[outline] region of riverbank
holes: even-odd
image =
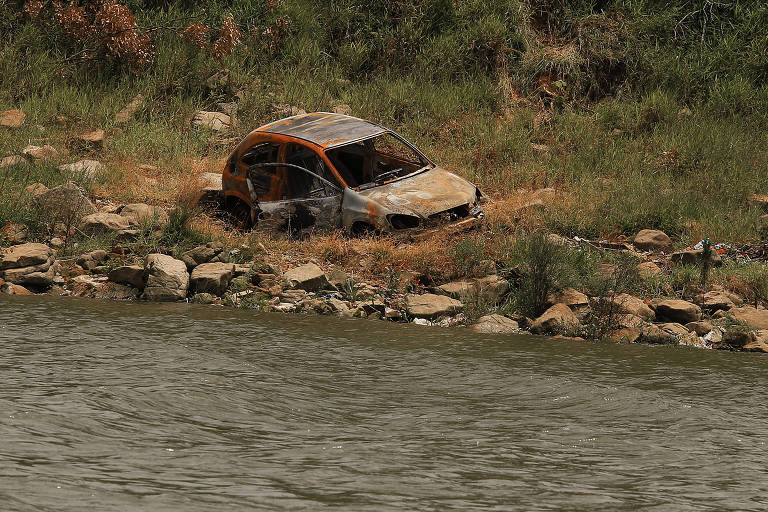
[[[114,300],[179,301],[293,314],[329,315],[442,327],[462,327],[488,334],[527,332],[570,339],[592,339],[615,343],[678,344],[710,349],[768,352],[768,311],[765,307],[765,263],[748,262],[749,253],[721,248],[671,251],[672,241],[661,231],[643,230],[629,240],[596,242],[535,233],[515,242],[505,260],[479,259],[469,251],[459,255],[457,263],[471,267],[470,277],[442,282],[420,271],[383,269],[377,275],[368,271],[362,259],[375,257],[375,250],[344,260],[327,252],[320,259],[276,250],[277,246],[248,245],[246,237],[237,248],[213,241],[185,250],[181,247],[151,247],[148,238],[162,239],[164,230],[172,229],[169,213],[145,204],[111,205],[96,209],[81,189],[71,184],[45,191],[42,184],[33,186],[39,204],[46,205],[56,198],[80,209],[77,231],[91,239],[67,245],[57,236],[45,243],[24,242],[24,226],[10,225],[16,238],[7,238],[0,262],[0,291],[11,295],[44,294]],[[383,237],[360,240],[328,235],[340,247],[391,243],[405,251],[410,242]],[[493,235],[487,225],[472,232],[459,234],[464,244],[480,236]],[[427,244],[444,243],[453,235],[437,232]],[[316,245],[323,240],[283,242],[283,250],[297,244]],[[92,248],[97,241],[105,245],[99,249]],[[81,243],[90,250],[79,253]]]
[[[522,329],[592,339],[685,343],[721,348],[760,347],[768,288],[766,261],[768,226],[767,86],[762,48],[764,7],[719,5],[707,10],[659,7],[655,2],[575,3],[541,6],[525,2],[447,3],[436,12],[431,2],[327,5],[290,1],[170,6],[139,2],[75,5],[40,2],[0,5],[0,31],[8,40],[0,55],[0,245],[6,253],[25,243],[42,243],[34,257],[5,257],[4,290],[125,298],[191,300],[287,311],[310,311],[435,324],[475,326],[485,317],[486,330]],[[233,146],[256,126],[304,111],[333,111],[371,120],[401,133],[443,167],[478,185],[487,199],[484,225],[468,232],[438,232],[425,238],[384,236],[349,238],[338,233],[307,232],[299,236],[236,231],[221,212],[198,206],[200,193],[213,186]],[[322,286],[295,284],[284,277],[308,264],[303,270],[325,274]],[[122,28],[114,35],[106,21]]]

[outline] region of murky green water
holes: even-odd
[[[388,324],[381,322],[245,312],[183,305],[129,304],[60,298],[0,297],[0,509],[5,510],[323,510],[764,510],[768,505],[768,357],[667,347],[619,346],[518,336],[486,337],[465,332]]]

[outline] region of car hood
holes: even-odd
[[[458,176],[439,167],[435,167],[427,171],[383,185],[359,191],[359,195],[376,202],[393,213],[414,214],[425,218],[452,208],[476,201],[476,186]]]

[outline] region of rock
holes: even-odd
[[[204,263],[195,267],[191,274],[190,279],[191,289],[198,293],[209,293],[218,296],[223,295],[227,288],[234,273],[234,264],[228,263],[214,262],[216,263]]]
[[[490,315],[486,315],[478,319],[477,323],[470,327],[471,330],[480,333],[514,333],[519,331],[519,326],[517,322],[504,316],[497,314],[492,314]]]
[[[412,324],[422,326],[431,326],[432,322],[424,318],[415,318],[412,322]]]
[[[246,276],[246,274],[250,274],[253,269],[253,263],[247,263],[245,264],[235,264],[233,278],[237,278],[242,276]]]
[[[645,302],[638,298],[624,293],[615,296],[613,299],[618,308],[618,313],[628,314],[640,317],[645,320],[652,320],[655,316],[654,312]]]
[[[95,178],[103,172],[104,166],[99,161],[93,160],[81,160],[70,164],[65,164],[58,166],[58,169],[63,172],[72,177],[80,177],[91,180]]]
[[[609,341],[616,343],[635,343],[640,337],[642,333],[641,328],[637,327],[624,327],[611,331],[608,336]]]
[[[655,263],[651,262],[642,262],[636,266],[637,270],[639,276],[643,278],[650,278],[655,277],[661,274],[662,270]]]
[[[49,246],[55,249],[64,246],[64,242],[61,238],[57,237],[53,237],[48,243]]]
[[[662,323],[657,325],[665,331],[680,338],[688,335],[690,331],[684,326],[678,323]]]
[[[737,305],[734,301],[732,295],[722,291],[711,291],[704,294],[701,301],[703,309],[712,312],[720,310],[729,310]],[[736,296],[737,301],[741,302],[739,298]]]
[[[115,115],[115,120],[116,124],[125,124],[133,117],[140,107],[144,99],[143,95],[137,94],[130,103],[123,108],[120,112]]]
[[[278,294],[281,301],[285,303],[296,303],[302,301],[307,295],[306,291],[299,289],[294,289],[292,290],[288,290],[282,291]]]
[[[108,273],[108,280],[119,284],[128,285],[140,289],[144,289],[145,276],[144,268],[138,265],[124,265],[114,269]]]
[[[27,243],[25,244],[17,245],[7,248],[1,250],[0,265],[0,270],[36,266],[46,263],[54,256],[54,252],[51,248],[44,244],[38,243]]]
[[[98,266],[108,258],[107,252],[103,250],[97,250],[82,254],[75,262],[84,269],[89,271],[93,269]]]
[[[760,330],[755,333],[754,334],[753,338],[750,342],[743,346],[742,350],[750,352],[757,352],[768,353],[768,330]]]
[[[309,263],[292,269],[286,272],[283,277],[284,282],[288,288],[296,288],[311,291],[317,291],[332,288],[325,274],[322,269],[313,263]]]
[[[476,280],[475,284],[479,298],[488,304],[496,305],[501,303],[506,296],[509,290],[509,282],[497,275],[490,275]]]
[[[78,229],[88,236],[102,236],[113,233],[118,233],[125,230],[128,230],[131,226],[127,218],[118,214],[102,212],[97,212],[86,216],[81,219]]]
[[[651,303],[655,306],[655,311],[657,318],[671,320],[669,321],[684,323],[682,324],[698,321],[701,317],[701,308],[695,304],[687,301],[670,299],[672,300],[655,300]]]
[[[685,325],[687,330],[695,332],[697,336],[705,336],[713,330],[713,326],[710,322],[706,321],[698,321],[696,322],[691,322]]]
[[[400,320],[402,317],[402,313],[398,310],[393,308],[387,307],[385,307],[384,312],[384,318],[390,320]]]
[[[530,329],[533,333],[539,334],[550,333],[562,333],[572,331],[579,327],[579,320],[570,308],[564,304],[554,304],[531,324]]]
[[[88,198],[83,190],[72,182],[69,182],[36,195],[33,202],[50,223],[57,221],[67,223],[79,221],[82,217],[96,212],[95,208]]]
[[[617,314],[614,319],[616,327],[621,328],[640,328],[646,323],[644,319],[638,316],[629,314]]]
[[[420,295],[414,294],[409,294],[406,296],[407,312],[408,316],[429,319],[444,315],[460,312],[464,305],[458,300],[446,296],[433,294],[424,294]]]
[[[189,276],[184,262],[167,255],[154,253],[147,256],[145,263],[146,284],[142,297],[147,300],[156,301],[168,301],[185,300],[189,284]]]
[[[671,261],[676,264],[681,265],[700,265],[703,261],[703,250],[695,250],[692,249],[674,253],[671,256]],[[714,249],[710,253],[710,261],[713,266],[722,266],[722,258]]]
[[[9,167],[17,165],[23,162],[23,158],[18,155],[12,155],[0,159],[0,168]]]
[[[101,150],[104,146],[105,132],[101,129],[96,129],[96,130],[79,135],[75,142],[75,147],[89,150]]]
[[[48,187],[41,183],[34,183],[25,187],[25,193],[33,197],[36,197],[45,193],[49,191]]]
[[[768,329],[768,310],[764,309],[759,309],[749,306],[745,306],[738,308],[734,308],[728,311],[728,316],[734,320],[748,325],[752,328],[761,329]]]
[[[13,222],[7,222],[0,230],[0,240],[5,239],[5,241],[12,244],[16,244],[24,242],[29,237],[29,230],[26,224]]]
[[[7,110],[0,113],[0,126],[5,127],[12,128],[16,128],[21,127],[24,123],[26,115],[22,110]]]
[[[6,269],[3,274],[3,278],[10,283],[42,288],[46,288],[52,284],[55,276],[58,264],[54,265],[55,260],[53,255],[47,261],[37,265],[28,266]]]
[[[98,292],[104,285],[103,279],[94,277],[89,275],[78,275],[68,282],[67,285],[71,290],[71,295],[75,297],[90,298],[96,298]]]
[[[223,246],[217,242],[210,242],[203,246],[199,246],[187,251],[182,254],[181,258],[185,263],[189,271],[192,271],[197,265],[209,262],[223,252]]]
[[[222,131],[228,129],[231,124],[231,119],[229,115],[219,112],[198,111],[194,116],[191,123],[195,126],[203,126],[215,131]]]
[[[447,296],[466,300],[466,299],[475,294],[476,290],[475,283],[472,281],[454,281],[456,282],[451,282],[438,286],[436,291],[441,294],[447,295]]]
[[[497,275],[493,275],[478,279],[458,281],[447,283],[437,287],[437,293],[442,294],[465,301],[469,300],[473,298],[478,298],[488,304],[496,305],[502,302],[508,291],[509,287],[509,283],[504,279]]]
[[[50,160],[53,160],[59,157],[58,151],[54,147],[49,145],[39,146],[29,145],[22,150],[22,154],[34,163],[39,163]]]
[[[198,178],[198,182],[202,191],[201,192],[197,202],[213,205],[219,205],[223,199],[222,184],[222,175],[217,173],[211,173],[209,172],[201,174]]]
[[[218,173],[207,172],[202,174],[198,177],[198,181],[202,184],[204,190],[221,191],[222,187],[222,175]]]
[[[589,301],[586,295],[572,288],[567,288],[551,294],[547,297],[547,304],[550,306],[556,304],[564,304],[568,306],[572,309],[580,309],[589,306]]]
[[[0,285],[0,292],[9,295],[34,295],[34,293],[26,288],[20,285],[11,283],[4,283]]]
[[[672,241],[664,232],[657,230],[644,229],[638,232],[633,239],[633,245],[639,249],[649,251],[668,251],[672,246]]]
[[[640,328],[641,334],[637,341],[653,344],[672,344],[677,343],[678,340],[676,336],[653,324],[647,324]]]
[[[154,225],[165,225],[168,221],[168,215],[162,207],[152,206],[142,203],[134,203],[123,206],[118,214],[126,218],[131,226],[138,226],[143,223],[151,223]]]
[[[335,113],[343,115],[350,116],[352,115],[352,108],[347,104],[340,104],[333,107],[332,112]]]
[[[336,288],[342,290],[347,286],[348,277],[346,273],[338,269],[334,269],[327,273],[327,278],[330,284]]]
[[[234,117],[237,113],[239,107],[237,102],[233,102],[223,103],[217,103],[217,108],[222,112],[230,116],[230,117]]]
[[[339,313],[343,313],[349,311],[349,307],[346,302],[336,298],[331,298],[328,300],[328,304],[332,312]]]

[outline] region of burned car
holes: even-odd
[[[370,231],[408,231],[449,222],[471,224],[482,218],[483,213],[478,204],[481,194],[475,185],[437,166],[406,140],[394,132],[374,123],[345,115],[319,112],[294,116],[270,123],[253,131],[237,146],[228,160],[222,176],[222,187],[227,207],[242,227],[258,226],[293,232],[309,229],[343,228],[354,234]]]

